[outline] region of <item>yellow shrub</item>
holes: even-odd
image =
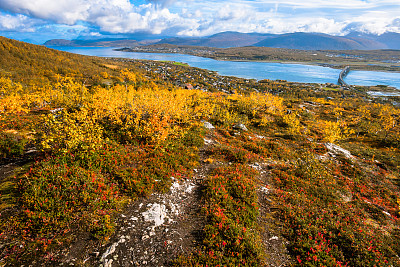
[[[288,126],[288,130],[291,135],[301,134],[301,125],[296,113],[292,112],[292,113],[284,115],[283,118],[284,124],[285,122]]]
[[[0,98],[0,114],[3,113],[26,113],[30,110],[26,107],[26,103],[23,98],[23,96],[17,94],[13,94],[2,98]]]
[[[22,85],[18,83],[14,83],[11,79],[3,77],[0,77],[0,97],[4,95],[14,94],[18,94],[21,93],[23,89]]]
[[[121,74],[124,79],[126,82],[129,81],[135,83],[136,83],[137,79],[137,74],[130,71],[126,69],[125,69],[121,71]]]
[[[258,125],[262,127],[269,126],[274,120],[274,118],[268,115],[261,115],[261,118],[257,119],[259,120],[255,120],[258,124]]]
[[[342,121],[335,122],[327,121],[323,121],[319,123],[319,126],[322,130],[323,135],[323,139],[328,142],[333,143],[338,140],[343,140],[349,138],[350,135],[354,133],[354,131],[349,128],[348,127],[346,123]]]
[[[244,113],[253,117],[260,113],[267,113],[275,115],[280,115],[284,109],[283,103],[283,99],[268,93],[255,93],[253,92],[247,95],[241,95],[235,94],[228,97],[228,99],[234,101],[236,107],[238,111]]]
[[[66,152],[70,150],[89,150],[102,145],[102,136],[103,130],[101,126],[97,124],[96,120],[87,109],[82,109],[74,113],[69,113],[65,111],[58,115],[49,114],[45,118],[43,127],[41,133],[41,149],[51,149],[62,152]]]

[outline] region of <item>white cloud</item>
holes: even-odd
[[[271,32],[276,33],[304,32],[316,32],[329,34],[336,35],[340,35],[341,31],[347,25],[344,23],[335,22],[333,19],[319,18],[302,18],[301,22],[295,19],[290,19],[286,20],[279,18],[273,18],[264,22],[258,29],[261,32],[267,33]]]
[[[382,6],[388,6],[392,5],[397,6],[400,4],[397,0],[371,0],[367,1],[363,0],[334,0],[336,1],[328,0],[304,0],[300,1],[292,0],[279,0],[279,6],[287,6],[298,9],[317,9],[326,8],[343,9],[351,11],[350,9],[361,9],[376,8]],[[232,2],[251,3],[256,6],[261,6],[270,5],[271,7],[275,7],[277,0],[261,0],[259,1],[245,0],[243,1],[234,1]]]
[[[254,14],[255,10],[249,7],[248,6],[227,4],[222,8],[220,8],[217,14],[217,19],[222,20],[250,20]]]
[[[148,0],[148,2],[153,3],[157,5],[159,5],[163,7],[169,6],[176,2],[176,0]]]
[[[371,0],[367,1],[357,0],[304,0],[300,1],[292,0],[234,0],[228,1],[206,0],[201,1],[193,0],[145,0],[139,1],[117,0],[0,0],[0,9],[12,14],[0,15],[0,27],[4,30],[32,30],[35,24],[29,23],[29,19],[45,20],[49,23],[57,23],[65,25],[72,25],[83,22],[91,26],[95,32],[99,31],[113,33],[133,33],[139,31],[144,31],[154,33],[165,33],[192,36],[210,35],[217,32],[226,31],[281,33],[301,31],[310,32],[321,32],[331,34],[346,34],[350,29],[380,34],[386,31],[400,32],[400,3],[396,0]]]
[[[79,20],[87,18],[87,11],[90,7],[90,2],[81,0],[38,0],[34,1],[28,0],[20,0],[16,1],[12,0],[2,0],[0,3],[0,8],[9,11],[41,19],[51,20],[59,23],[72,24]]]
[[[274,5],[274,8],[263,11],[258,11],[247,3],[239,4],[238,3],[225,5],[219,4],[215,13],[208,13],[209,17],[205,18],[207,23],[191,23],[192,28],[188,27],[178,33],[180,35],[199,36],[212,34],[216,32],[225,31],[253,32],[268,33],[283,33],[304,31],[305,32],[320,32],[330,34],[340,34],[346,23],[336,21],[330,18],[303,16],[305,17],[293,16],[286,16],[277,12],[278,6]]]
[[[0,30],[3,31],[17,31],[28,32],[32,32],[35,30],[35,26],[38,22],[37,20],[31,19],[28,17],[20,14],[16,15],[4,14],[0,14]]]
[[[166,29],[182,25],[183,20],[179,15],[172,13],[167,8],[157,8],[151,4],[134,7],[130,12],[123,11],[119,12],[115,12],[108,14],[95,15],[90,18],[90,21],[94,23],[101,28],[101,30],[112,33],[129,33],[139,31],[148,31],[155,34],[160,34]]]

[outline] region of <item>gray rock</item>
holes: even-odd
[[[234,128],[239,129],[243,131],[248,131],[247,127],[243,124],[237,124],[233,126]]]
[[[65,108],[57,108],[49,111],[52,113],[55,114],[61,113],[64,109]]]
[[[201,121],[204,123],[204,127],[207,129],[212,130],[210,129],[215,129],[215,127],[210,123],[206,121]]]
[[[349,151],[344,149],[337,145],[330,143],[325,143],[325,147],[331,152],[336,155],[342,155],[349,159],[354,160],[355,158]]]

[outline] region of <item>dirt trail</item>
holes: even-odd
[[[260,234],[264,245],[266,256],[265,260],[266,266],[273,267],[277,267],[290,266],[291,260],[288,252],[286,248],[287,241],[279,235],[279,229],[271,229],[270,226],[274,224],[275,219],[273,214],[275,211],[275,207],[273,206],[273,202],[270,198],[273,191],[273,187],[269,184],[268,175],[270,168],[269,163],[258,163],[250,165],[261,173],[259,179],[261,184],[257,193],[258,197],[259,213],[258,224],[260,228]]]
[[[152,194],[149,198],[138,201],[127,209],[118,219],[118,231],[115,237],[105,251],[103,251],[98,260],[104,267],[119,266],[166,266],[180,255],[190,254],[196,247],[197,243],[201,241],[204,224],[204,218],[201,217],[201,183],[209,171],[210,166],[204,163],[206,148],[212,144],[206,142],[203,148],[200,149],[200,164],[194,171],[193,177],[181,180],[173,179],[173,183],[168,194]],[[206,139],[211,138],[210,133]]]
[[[99,246],[89,240],[76,242],[66,251],[61,264],[68,267],[70,264],[81,265],[110,267],[119,266],[167,266],[180,255],[187,255],[195,249],[202,238],[202,231],[205,219],[201,217],[201,185],[211,166],[204,163],[205,155],[210,144],[206,143],[200,150],[200,165],[195,169],[192,177],[178,179],[172,178],[172,186],[167,194],[155,193],[146,198],[139,199],[132,204],[128,204],[123,213],[119,214],[116,221],[116,232],[107,244]],[[93,246],[87,245],[91,242]],[[212,138],[209,134],[207,138]]]

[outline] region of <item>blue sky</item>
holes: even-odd
[[[394,0],[286,0],[281,1],[263,0],[236,0],[226,1],[204,0],[141,0],[137,1],[121,0],[0,0],[0,35],[21,40],[37,43],[42,43],[48,39],[61,38],[67,39],[84,38],[131,37],[138,33],[157,34],[164,36],[205,36],[224,31],[255,32],[266,33],[319,32],[336,35],[344,35],[351,31],[358,31],[377,34],[381,34],[385,32],[400,32],[400,0]]]

